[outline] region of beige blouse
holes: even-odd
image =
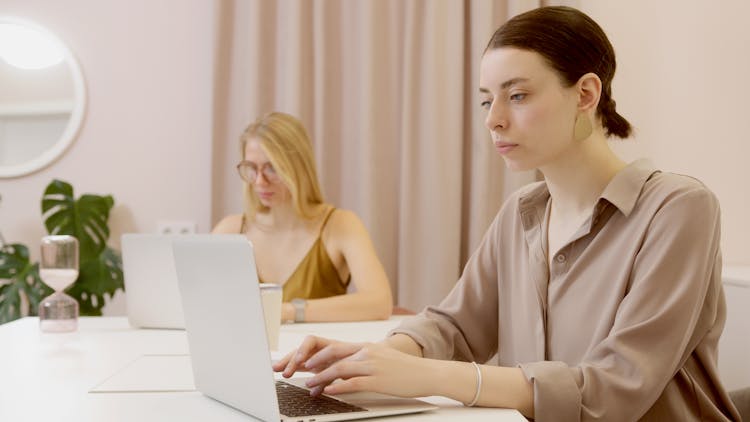
[[[497,352],[499,366],[518,366],[533,384],[535,419],[541,421],[605,420],[610,421],[652,420],[657,421],[740,420],[738,415],[720,381],[717,366],[717,344],[725,323],[726,311],[721,279],[720,212],[717,199],[701,182],[686,176],[660,172],[643,160],[629,165],[614,177],[602,193],[592,213],[568,243],[553,258],[551,268],[547,263],[546,228],[549,215],[549,193],[544,182],[528,185],[509,199],[499,212],[451,293],[437,307],[429,307],[392,332],[408,334],[422,347],[426,358],[487,362]]]

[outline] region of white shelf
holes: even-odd
[[[72,100],[59,100],[57,101],[43,101],[28,103],[4,104],[0,104],[0,118],[11,117],[22,117],[48,115],[60,115],[73,113],[74,103]]]

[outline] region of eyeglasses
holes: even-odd
[[[256,164],[249,161],[243,160],[235,166],[241,178],[246,182],[252,184],[257,180],[258,170]],[[270,163],[267,163],[262,166],[260,171],[267,182],[272,183],[280,181],[280,177],[273,167]]]

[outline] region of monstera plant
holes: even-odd
[[[108,221],[110,211],[114,204],[113,198],[108,195],[103,196],[86,194],[75,200],[72,186],[64,181],[53,180],[44,191],[41,204],[45,227],[50,235],[72,235],[79,240],[79,278],[65,291],[79,302],[81,315],[100,315],[107,296],[112,297],[117,290],[124,290],[122,263],[119,253],[106,245],[109,235]],[[0,323],[21,317],[20,300],[21,293],[27,298],[29,305],[29,315],[36,315],[38,303],[52,290],[41,283],[38,270],[38,263],[30,263],[28,250],[23,244],[4,245],[0,250],[0,279],[5,279],[10,281],[0,286]]]
[[[30,262],[28,248],[21,244],[3,244],[0,248],[0,324],[20,318],[22,314],[22,297],[26,297],[28,302],[30,315],[36,315],[37,309],[41,300],[54,291],[43,283],[39,276],[39,264]],[[6,284],[1,282],[7,280]]]

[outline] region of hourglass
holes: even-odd
[[[79,308],[77,301],[62,291],[78,279],[78,241],[75,237],[67,235],[54,235],[42,237],[41,249],[40,278],[56,292],[42,300],[38,309],[41,330],[45,332],[62,332],[75,331],[77,327]]]

